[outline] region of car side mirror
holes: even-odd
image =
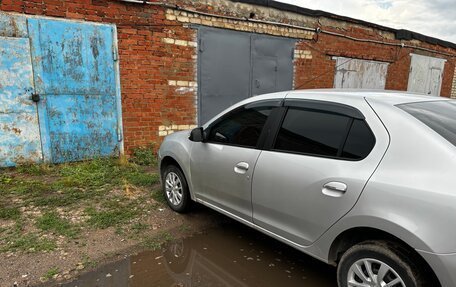
[[[204,142],[205,138],[204,133],[204,131],[202,127],[197,127],[199,128],[196,128],[191,131],[189,139],[194,142]]]

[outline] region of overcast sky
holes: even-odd
[[[315,10],[321,10],[337,14],[367,21],[394,28],[400,28],[410,30],[430,36],[456,43],[456,0],[346,0],[342,1],[326,0],[280,0],[278,1],[292,4]]]

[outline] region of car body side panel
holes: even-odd
[[[456,230],[453,226],[456,218],[456,190],[447,188],[452,186],[453,177],[456,170],[455,147],[426,126],[402,110],[368,99],[369,102],[385,123],[391,136],[391,142],[387,152],[376,171],[369,181],[362,195],[353,209],[322,236],[314,245],[313,252],[329,259],[330,248],[336,237],[347,230],[359,227],[368,227],[384,231],[400,239],[416,250],[434,253],[451,253],[456,251]]]
[[[192,183],[196,197],[228,211],[248,221],[252,221],[251,189],[251,178],[255,164],[261,151],[257,149],[232,146],[212,143],[200,143],[198,142],[193,144],[190,162]],[[236,166],[240,162],[248,164],[249,168],[243,173],[235,172]]]
[[[275,151],[263,151],[256,166],[253,178],[252,193],[253,217],[255,223],[303,246],[311,245],[329,228],[348,212],[356,203],[366,183],[379,164],[388,147],[389,141],[388,133],[377,116],[362,97],[350,100],[342,97],[338,98],[333,95],[327,97],[320,95],[314,99],[334,103],[344,103],[356,108],[366,117],[366,121],[375,135],[376,141],[374,148],[366,158],[360,161],[352,161],[297,154],[293,154]],[[322,187],[329,182],[342,182],[348,186],[347,192],[339,197],[333,197],[323,194]],[[287,96],[287,99],[299,99],[299,93],[292,96]],[[305,98],[311,98],[310,94]]]
[[[451,287],[456,286],[456,253],[446,254],[436,254],[424,252],[419,252],[422,257],[427,261],[434,271],[443,287]]]
[[[456,252],[456,229],[454,225],[456,218],[456,190],[454,183],[454,178],[456,170],[456,147],[450,143],[427,126],[399,108],[383,105],[370,100],[371,104],[385,123],[391,135],[391,143],[387,153],[376,172],[369,182],[354,212],[367,215],[376,216],[392,221],[413,233],[428,246],[411,246],[417,249],[437,253],[447,253]]]

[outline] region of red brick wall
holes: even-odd
[[[317,41],[303,41],[297,44],[297,49],[311,51],[312,55],[312,59],[300,59],[295,62],[296,67],[295,84],[295,88],[332,88],[334,83],[335,68],[336,62],[331,56],[341,56],[351,58],[381,61],[390,63],[388,68],[388,72],[386,82],[386,89],[391,90],[398,90],[407,91],[409,72],[411,61],[410,53],[414,53],[447,59],[445,66],[444,75],[442,83],[441,96],[447,97],[451,97],[455,59],[435,53],[426,52],[416,49],[398,47],[372,43],[356,42],[351,40],[330,35],[320,34]],[[351,31],[345,31],[346,34],[353,37],[392,42],[397,44],[397,41],[383,39],[378,35],[370,33],[371,29],[354,29]],[[456,51],[452,51],[439,46],[435,46],[422,43],[422,47],[448,53],[455,53]]]
[[[196,123],[196,88],[191,84],[196,82],[196,48],[192,45],[169,44],[164,39],[175,39],[194,43],[196,35],[195,30],[183,27],[186,20],[168,20],[165,9],[155,6],[136,4],[129,4],[111,0],[1,0],[0,9],[6,11],[116,24],[118,31],[124,136],[127,153],[134,148],[160,142],[159,130],[168,129],[177,130]],[[411,52],[421,53],[412,49],[357,42],[329,35],[319,34],[318,41],[304,40],[297,44],[297,49],[310,51],[311,57],[295,59],[295,86],[303,88],[333,88],[335,63],[331,56],[341,56],[390,62],[386,85],[386,89],[406,90],[407,86]],[[350,36],[388,41],[374,30],[347,24],[342,32]],[[446,65],[441,95],[450,97],[454,68],[454,60],[449,60]],[[423,43],[417,43],[423,47],[456,53],[448,49]],[[200,4],[197,8],[207,12],[213,12],[212,7]],[[231,23],[227,23],[226,27],[236,27]],[[268,33],[267,28],[262,28],[261,32]],[[430,53],[423,53],[429,56],[437,56]],[[184,85],[170,84],[170,81]],[[335,27],[322,27],[329,30]]]

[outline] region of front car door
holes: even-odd
[[[322,100],[305,100],[293,99],[293,94],[288,97],[282,110],[283,118],[275,137],[269,137],[264,149],[257,162],[252,187],[253,220],[255,224],[291,241],[302,246],[311,245],[329,228],[349,211],[355,204],[369,178],[373,173],[387,148],[389,139],[385,129],[375,114],[363,98],[355,101],[357,108]],[[343,102],[351,102],[348,98]]]
[[[249,104],[235,109],[216,120],[205,129],[206,138],[204,142],[193,143],[191,154],[191,174],[193,190],[197,199],[228,212],[245,220],[252,221],[251,192],[251,179],[256,162],[261,152],[259,147],[264,127],[273,109],[278,107],[280,100],[267,101],[269,102]]]

